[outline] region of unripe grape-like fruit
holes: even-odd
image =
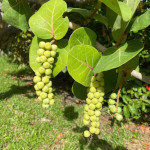
[[[45,42],[41,41],[39,44],[39,47],[43,49],[44,47],[45,49]]]
[[[95,127],[90,127],[90,129],[89,129],[91,133],[95,133],[96,129]]]
[[[95,105],[91,103],[89,106],[89,109],[94,110],[95,109]]]
[[[92,87],[98,88],[100,85],[101,84],[97,81],[96,81],[92,83]]]
[[[84,107],[85,112],[86,111],[89,111],[89,106],[86,104]]]
[[[44,74],[45,73],[45,69],[42,67],[40,67],[38,71],[40,74]]]
[[[96,80],[101,81],[102,80],[104,75],[102,74],[104,73],[100,73],[96,76]]]
[[[94,98],[94,94],[90,92],[89,92],[87,96],[88,96],[89,100],[90,99]]]
[[[118,121],[120,121],[124,118],[123,117],[122,115],[117,113],[116,116],[115,116]]]
[[[49,81],[48,85],[47,83],[46,86],[50,88],[52,85],[52,81]]]
[[[49,82],[49,77],[47,76],[45,76],[42,78],[42,82],[45,83],[45,84]]]
[[[52,70],[50,69],[46,69],[45,72],[46,75],[51,75],[52,74]]]
[[[97,116],[95,121],[98,122],[99,122],[100,118],[98,117]]]
[[[104,99],[105,98],[101,97],[97,100],[101,103],[102,103]]]
[[[96,127],[97,123],[94,121],[95,122],[91,122],[91,126],[94,127]]]
[[[118,107],[117,113],[121,113],[122,110],[121,107]]]
[[[100,86],[104,86],[104,81],[101,81],[100,84]]]
[[[34,80],[33,78],[34,83],[37,83],[41,81],[41,78],[38,76],[34,76]]]
[[[97,117],[94,115],[90,117],[90,119],[93,123],[94,120],[95,122]]]
[[[40,62],[43,63],[47,61],[47,58],[43,55],[41,56],[40,57]]]
[[[51,89],[50,87],[48,93],[52,93],[53,89],[52,91],[52,87]]]
[[[84,137],[90,137],[90,133],[87,129],[85,132],[84,130]]]
[[[47,104],[42,104],[42,108],[49,108],[49,105]]]
[[[40,96],[41,92],[42,91],[36,91],[36,95]]]
[[[97,129],[100,125],[100,124],[97,120],[96,125]]]
[[[97,90],[97,92],[104,92],[104,88],[102,87],[98,87]]]
[[[109,105],[109,108],[112,113],[115,113],[116,111],[116,106],[114,105]]]
[[[93,98],[92,101],[93,104],[97,104],[98,103],[98,99],[97,98]]]
[[[51,51],[51,57],[55,57],[56,56],[56,52],[55,51]]]
[[[57,51],[57,47],[58,49],[57,45],[53,44],[52,46],[52,50],[55,51]]]
[[[38,99],[39,101],[43,101],[43,100],[39,95]]]
[[[88,98],[86,98],[86,103],[89,104],[91,103],[91,100]]]
[[[45,45],[45,49],[50,50],[51,50],[52,47],[50,42],[46,42]]]
[[[49,101],[51,101],[47,98],[43,100],[44,105],[45,104],[49,104]]]
[[[50,58],[49,57],[47,61],[52,64],[54,63],[54,59],[55,58],[51,57]]]
[[[43,92],[41,92],[40,96],[42,99],[46,99],[47,97],[47,93]]]
[[[49,58],[51,56],[51,52],[49,51],[45,51],[44,54],[45,57]]]
[[[114,105],[116,103],[115,100],[111,99],[109,99],[108,102],[109,105]]]
[[[42,89],[44,87],[44,83],[42,82],[38,82],[37,85],[38,89]]]
[[[111,99],[116,99],[117,98],[117,94],[116,93],[112,93],[110,96]]]
[[[44,49],[38,49],[37,52],[38,55],[40,56],[44,54]]]
[[[51,107],[53,105],[55,101],[53,100],[55,99],[51,99],[49,103]]]
[[[103,92],[101,92],[100,95],[100,97],[104,97],[105,93]]]
[[[96,92],[96,88],[95,87],[91,87],[90,90],[90,92],[95,93]]]
[[[54,95],[55,94],[51,93],[49,95],[48,93],[48,98],[51,99],[53,99]]]
[[[36,62],[40,63],[41,61],[40,62],[40,57],[37,57],[36,60]]]
[[[47,93],[49,90],[50,89],[46,86],[44,86],[42,90],[43,92]]]
[[[94,115],[94,111],[93,110],[89,110],[88,113],[89,116],[93,116]]]
[[[91,82],[95,82],[96,81],[96,77],[94,76],[92,76],[91,81]]]
[[[84,118],[85,120],[89,120],[90,118],[88,114],[84,114]]]
[[[95,116],[99,117],[101,114],[102,113],[98,110],[95,111]]]
[[[83,119],[83,124],[85,125],[89,125],[90,121]]]
[[[99,92],[95,92],[94,95],[95,98],[100,98],[100,94],[101,95]]]
[[[36,85],[38,84],[34,85],[34,88],[37,92],[39,90],[38,86]]]
[[[100,102],[96,104],[96,108],[101,109],[102,108],[102,104]]]
[[[96,128],[95,134],[98,135],[100,133],[100,129]]]
[[[37,71],[36,70],[35,75],[40,77],[41,75],[39,71]]]
[[[45,63],[44,61],[43,66],[45,69],[50,68],[50,63],[46,62]]]

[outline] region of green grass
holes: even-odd
[[[126,149],[126,144],[130,141],[132,137],[131,133],[120,126],[115,125],[111,127],[111,126],[106,123],[101,123],[101,132],[100,136],[94,136],[91,145],[87,147],[89,139],[85,139],[83,136],[83,132],[85,128],[82,123],[83,105],[76,104],[70,102],[65,105],[62,104],[61,99],[61,95],[55,93],[56,104],[52,108],[48,109],[42,109],[40,102],[35,101],[36,98],[30,76],[22,77],[14,79],[18,74],[18,65],[11,63],[9,59],[7,58],[0,57],[0,149],[5,150],[58,150],[83,150],[81,149],[90,150],[122,150]],[[59,141],[56,137],[60,132],[65,136]]]

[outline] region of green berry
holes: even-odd
[[[40,77],[41,75],[39,71],[37,71],[36,70],[35,75]]]
[[[47,98],[43,100],[44,105],[45,104],[49,104],[49,101],[51,101]]]
[[[84,137],[90,137],[90,133],[87,129],[85,132],[84,130]]]
[[[123,120],[123,116],[122,115],[117,113],[116,116],[115,116],[118,121],[122,121]]]
[[[100,93],[99,92],[95,92],[94,95],[95,98],[100,98]]]
[[[44,83],[42,82],[38,82],[37,85],[38,89],[42,89],[44,87]]]
[[[97,120],[96,125],[97,129],[100,125],[100,124]]]
[[[44,54],[44,49],[38,49],[37,52],[38,55],[41,56]]]
[[[49,81],[49,83],[45,85],[48,86],[50,88],[52,85],[52,81]]]
[[[87,96],[88,96],[89,100],[90,99],[94,98],[94,94],[90,92],[89,92]]]
[[[97,92],[104,92],[104,88],[102,87],[98,87],[97,90]]]
[[[89,106],[89,109],[94,110],[95,109],[95,105],[91,103]]]
[[[45,43],[46,42],[42,41],[39,43],[39,47],[43,49],[44,47],[45,49]]]
[[[84,118],[85,120],[89,120],[90,118],[88,114],[84,114]]]
[[[93,116],[94,115],[94,111],[93,110],[89,110],[88,113],[89,116]]]
[[[54,62],[54,58],[52,57],[50,57],[50,59],[49,57],[47,61],[51,64],[55,63]]]
[[[98,99],[97,98],[93,98],[92,101],[93,104],[97,104],[98,103]]]
[[[102,103],[104,99],[105,98],[101,97],[97,100],[101,103]]]
[[[95,116],[99,117],[101,114],[102,113],[98,110],[95,111]]]
[[[55,51],[51,51],[51,57],[55,57],[56,56],[56,52]]]
[[[34,83],[37,83],[41,81],[41,78],[38,76],[34,76],[34,80],[33,78]]]
[[[38,71],[40,74],[44,74],[45,73],[45,69],[42,67],[40,67]]]
[[[96,128],[95,134],[98,135],[100,133],[100,129]]]
[[[50,67],[51,65],[49,64],[51,63],[45,62],[44,61],[43,66],[45,69],[51,68]]]
[[[100,73],[96,76],[96,80],[101,81],[102,80],[104,75],[102,74],[104,73]]]
[[[91,81],[91,82],[95,82],[96,81],[96,77],[94,76],[92,76]]]
[[[41,61],[40,62],[40,57],[37,57],[36,60],[36,62],[40,63]]]
[[[49,83],[49,76],[45,76],[42,78],[42,82],[46,84],[47,83]]]
[[[101,109],[102,108],[102,104],[100,102],[96,104],[96,108]]]
[[[83,119],[83,124],[85,125],[89,125],[90,121]]]
[[[39,95],[38,99],[39,101],[43,101],[43,100]]]
[[[93,116],[90,117],[90,119],[93,123],[94,120],[95,122],[97,117],[93,115]]]
[[[47,93],[49,90],[50,89],[46,86],[44,86],[42,90],[43,92]]]
[[[42,99],[46,99],[47,97],[47,93],[43,92],[41,92],[40,96]]]
[[[95,87],[91,87],[90,90],[90,92],[95,93],[96,92],[96,88]]]
[[[91,122],[91,126],[94,127],[96,127],[97,123],[94,121],[95,122]]]
[[[36,95],[40,96],[41,92],[42,91],[36,91]]]
[[[40,57],[40,62],[43,63],[47,61],[47,58],[43,55],[41,56]]]
[[[38,84],[34,85],[34,88],[37,92],[39,90],[38,86],[36,85]]]
[[[49,105],[47,104],[42,104],[42,108],[49,108]]]
[[[100,118],[98,117],[97,116],[95,121],[99,123]]]
[[[89,106],[86,104],[84,107],[85,112],[86,111],[89,111]]]
[[[48,96],[49,99],[53,99],[54,95],[53,93],[49,93]]]
[[[53,44],[52,46],[52,50],[55,51],[57,51],[57,47],[58,49],[57,45]]]
[[[117,98],[117,94],[116,93],[112,93],[110,96],[111,99],[116,99]]]
[[[100,95],[100,97],[104,97],[105,93],[103,92],[101,92]]]
[[[86,103],[89,104],[91,103],[91,100],[88,98],[86,98]]]
[[[96,82],[93,82],[91,86],[97,88],[101,85],[100,84],[98,81],[94,81]]]
[[[95,127],[90,127],[90,129],[89,129],[91,133],[95,133],[96,129]]]
[[[53,92],[52,88],[49,88],[49,89],[48,93],[52,93]]]
[[[51,56],[51,52],[49,51],[45,51],[44,54],[45,57],[49,58]]]
[[[117,113],[121,113],[122,110],[121,107],[118,107]]]
[[[50,69],[46,69],[45,72],[46,75],[51,75],[52,74],[52,70]]]
[[[104,86],[104,81],[101,81],[100,84],[100,86]]]
[[[50,42],[46,42],[45,45],[45,49],[50,50],[52,49],[51,43]]]
[[[116,106],[114,105],[109,105],[109,108],[112,113],[116,113]]]
[[[51,99],[49,104],[50,104],[51,107],[54,103],[55,102],[54,99]]]
[[[113,105],[117,102],[115,100],[111,99],[109,99],[108,102],[109,105]]]

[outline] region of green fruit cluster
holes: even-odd
[[[35,87],[36,93],[37,95],[39,100],[43,102],[42,106],[43,108],[47,108],[52,105],[54,104],[54,96],[52,86],[52,81],[50,81],[52,73],[53,66],[55,55],[56,57],[57,49],[57,45],[53,44],[52,46],[50,42],[46,42],[42,41],[39,44],[39,49],[37,51],[38,57],[36,59],[37,62],[41,64],[41,67],[35,73],[34,79],[33,80],[35,84],[34,89]]]
[[[111,114],[115,114],[115,116],[116,120],[121,121],[123,118],[122,113],[121,115],[122,111],[121,107],[117,107],[119,108],[117,110],[116,105],[117,94],[116,93],[112,93],[110,96],[109,100],[108,101],[108,106]]]
[[[103,98],[105,94],[104,91],[104,84],[103,73],[99,73],[98,75],[94,76],[92,76],[91,81],[90,87],[87,90],[87,96],[86,103],[84,107],[84,111],[83,124],[89,127],[89,132],[88,130],[84,131],[84,136],[87,137],[88,137],[92,134],[97,134],[97,136],[100,132],[100,128],[99,130],[100,123],[99,122],[101,113],[102,105],[104,98]]]

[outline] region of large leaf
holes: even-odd
[[[143,45],[141,41],[137,40],[131,40],[133,41],[129,41],[125,43],[125,44],[118,48],[113,47],[109,48],[105,51],[103,55],[97,64],[94,70],[95,73],[106,71],[111,69],[116,68],[124,64],[130,60],[134,57],[143,49]]]
[[[129,6],[124,3],[119,1],[118,3],[118,0],[102,0],[103,3],[115,12],[122,17],[124,21],[127,21],[131,19],[131,16],[132,12]]]
[[[79,45],[75,46],[69,51],[67,67],[68,67],[68,71],[75,81],[76,81],[85,86],[89,86],[91,77],[92,77],[93,73],[93,69],[98,61],[100,57],[100,56],[97,50],[91,46],[87,45]]]
[[[136,18],[131,28],[131,31],[135,32],[139,32],[138,31],[143,29],[149,26],[150,24],[150,10],[147,10],[144,14]]]
[[[74,31],[69,40],[69,45],[70,49],[75,46],[78,45],[84,44],[85,45],[90,45],[94,46],[95,45],[96,37],[97,37],[95,33],[96,32],[94,32],[90,29],[83,27],[80,28]]]
[[[33,71],[36,72],[41,65],[41,64],[36,62],[36,58],[38,57],[37,52],[37,51],[39,48],[39,44],[38,44],[40,41],[40,39],[35,36],[32,40],[31,47],[30,45],[29,58],[29,64]]]
[[[68,40],[67,39],[63,39],[57,42],[59,43],[57,44],[58,48],[58,52],[56,57],[56,61],[54,65],[53,71],[53,75],[54,77],[58,75],[67,65],[68,55],[69,48],[68,44]]]
[[[86,9],[78,8],[67,8],[67,12],[72,12],[77,13],[81,15],[86,19],[90,17],[91,16],[93,12]],[[102,23],[107,27],[108,27],[108,21],[106,17],[100,14],[95,14],[93,18]]]
[[[72,87],[72,92],[74,95],[75,96],[80,99],[83,100],[85,100],[87,97],[87,87],[86,87],[82,85],[77,82],[74,82],[73,86]]]
[[[118,15],[116,18],[115,22],[112,24],[114,24],[112,30],[112,34],[115,41],[118,41],[121,37],[125,31],[128,26],[129,23],[136,10],[136,9],[138,6],[140,2],[140,0],[129,0],[131,1],[127,0],[124,0],[124,4],[125,3],[130,7],[132,11],[130,20],[129,21],[125,21]]]
[[[4,12],[3,17],[3,18],[7,23],[12,25],[13,26],[22,30],[25,31],[29,28],[28,23],[28,21],[30,17],[32,14],[32,13],[28,4],[27,1],[23,0],[3,0],[2,5],[2,11]]]
[[[58,40],[64,37],[68,29],[69,23],[69,21],[67,17],[66,18],[62,18],[63,13],[66,11],[67,7],[66,3],[62,0],[50,0],[50,1],[42,5],[40,9],[30,18],[29,23],[30,26],[32,30],[36,36],[41,38],[44,39],[51,39],[52,37]]]
[[[130,112],[127,106],[124,106],[123,110],[124,116],[128,119],[130,116]]]

